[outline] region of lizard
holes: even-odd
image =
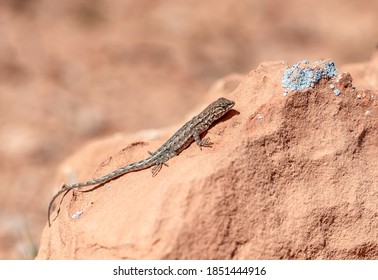
[[[51,226],[50,217],[51,209],[55,200],[61,193],[70,191],[70,190],[86,186],[102,184],[119,177],[127,173],[142,170],[151,167],[152,175],[153,177],[157,175],[161,169],[163,164],[167,166],[166,162],[170,159],[176,156],[185,149],[193,142],[197,142],[196,143],[202,151],[202,147],[211,147],[212,143],[208,137],[201,140],[200,135],[209,129],[213,122],[217,120],[227,113],[236,103],[233,101],[222,97],[208,105],[199,115],[194,117],[184,125],[159,148],[154,153],[148,152],[150,156],[143,160],[132,163],[119,168],[110,173],[98,178],[84,182],[76,183],[68,185],[64,184],[61,189],[54,195],[49,204],[48,211],[48,220],[49,226]]]

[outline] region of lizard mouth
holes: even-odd
[[[230,101],[230,103],[227,108],[227,110],[230,110],[235,104],[235,102],[234,101]]]

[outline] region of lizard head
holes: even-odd
[[[235,104],[235,102],[222,97],[220,98],[216,101],[216,102],[227,111],[229,111]]]
[[[218,115],[218,119],[219,118],[228,112],[235,104],[235,102],[231,100],[229,100],[223,97],[221,97],[216,101],[211,104],[212,106],[214,103],[214,111]]]
[[[209,105],[209,109],[213,116],[213,121],[221,117],[229,111],[235,104],[235,102],[222,97],[223,98],[220,98],[211,104]]]

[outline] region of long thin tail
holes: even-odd
[[[51,201],[50,201],[48,209],[48,221],[49,227],[51,226],[51,222],[50,217],[51,209],[53,205],[54,202],[58,196],[62,193],[66,191],[68,191],[73,188],[68,188],[64,185],[63,184],[63,188],[55,194]]]
[[[108,174],[96,179],[90,180],[85,182],[77,183],[69,185],[63,185],[61,190],[56,193],[50,202],[48,209],[48,223],[51,227],[50,213],[54,202],[59,195],[70,190],[82,187],[87,186],[95,185],[104,183],[119,177],[127,173],[139,170],[148,168],[155,164],[152,156],[145,160],[139,161],[122,167]]]

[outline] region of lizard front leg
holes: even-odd
[[[205,138],[201,140],[198,132],[196,131],[193,132],[193,137],[196,143],[202,151],[202,147],[211,147],[213,143],[211,142],[209,137]]]

